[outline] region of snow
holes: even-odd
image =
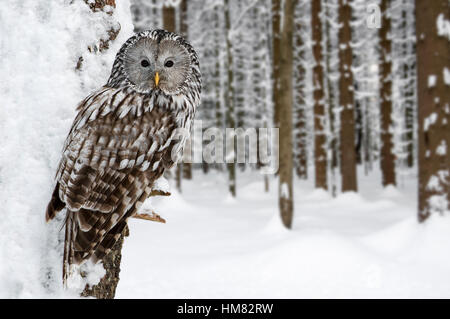
[[[129,8],[129,1],[119,1],[111,19],[105,12],[92,13],[84,1],[58,1],[49,6],[47,0],[35,0],[13,1],[7,0],[0,9],[0,61],[0,101],[0,137],[0,202],[2,207],[0,229],[0,297],[17,298],[60,296],[78,296],[73,291],[63,292],[61,283],[63,231],[60,231],[63,216],[45,225],[45,210],[54,186],[54,177],[64,141],[75,116],[75,109],[80,100],[107,81],[115,54],[121,45],[131,34],[133,29]],[[109,51],[104,54],[94,52],[99,39],[107,39],[107,30],[119,28],[120,22],[121,32]],[[74,71],[80,56],[84,56],[81,71]]]
[[[435,75],[429,75],[428,78],[428,88],[432,88],[436,86],[437,78],[437,76]]]
[[[289,199],[290,195],[289,197],[289,188],[287,183],[283,183],[281,186],[280,197],[282,198]]]
[[[434,112],[429,115],[429,116],[424,119],[424,131],[428,131],[429,127],[432,125],[436,123],[437,119],[437,113]]]
[[[444,67],[443,72],[444,83],[449,86],[450,86],[450,70],[446,67]]]
[[[153,189],[156,190],[158,190],[165,193],[170,192],[170,187],[169,183],[167,179],[163,177],[160,177],[157,181],[156,179],[154,186],[153,184]]]
[[[448,244],[450,240],[450,219],[435,215],[424,224],[417,223],[416,184],[414,176],[405,177],[404,188],[381,187],[379,173],[361,178],[362,194],[346,193],[334,198],[322,190],[315,190],[311,182],[296,181],[294,187],[295,200],[293,229],[289,231],[283,227],[277,212],[277,181],[271,178],[271,192],[264,193],[263,177],[257,173],[245,173],[238,178],[237,199],[228,201],[226,194],[227,185],[225,177],[211,173],[206,175],[196,171],[192,181],[183,181],[182,195],[172,189],[172,197],[152,197],[152,204],[168,223],[162,224],[139,220],[129,221],[131,235],[124,242],[121,277],[117,293],[117,298],[341,298],[347,297],[368,298],[450,298]]]
[[[100,280],[105,276],[106,272],[102,264],[102,263],[93,264],[90,260],[81,266],[75,265],[71,265],[70,270],[71,275],[68,277],[67,284],[68,291],[75,294],[80,291],[84,291],[83,290],[87,284],[90,288],[91,287],[99,283]],[[87,275],[84,279],[80,274],[83,273]]]
[[[238,171],[236,199],[229,194],[226,178],[211,171],[207,176],[196,170],[192,181],[183,181],[183,193],[178,193],[173,186],[171,197],[155,197],[143,204],[142,209],[155,210],[167,220],[166,224],[131,219],[130,236],[126,238],[123,251],[121,279],[117,293],[118,298],[148,298],[281,297],[410,297],[450,297],[449,279],[450,258],[448,251],[450,219],[435,215],[424,224],[418,224],[416,214],[416,175],[406,175],[400,187],[381,188],[380,176],[376,173],[366,177],[359,171],[361,194],[347,193],[334,198],[327,191],[314,189],[312,183],[295,180],[293,195],[295,212],[292,231],[284,228],[278,215],[277,180],[270,176],[270,193],[264,193],[264,175]],[[115,53],[133,31],[128,0],[118,1],[112,19],[103,12],[92,13],[84,1],[60,1],[49,6],[46,0],[6,1],[0,9],[0,102],[0,202],[2,209],[0,228],[0,298],[59,298],[76,297],[85,283],[95,284],[105,271],[100,265],[84,265],[90,269],[87,278],[71,278],[68,290],[63,290],[61,281],[62,245],[62,215],[47,225],[44,221],[44,213],[54,185],[53,179],[63,143],[75,116],[75,107],[79,101],[107,80]],[[107,30],[118,30],[120,24],[121,32],[106,53],[96,53],[97,40],[108,38]],[[446,197],[431,197],[431,206],[444,211]],[[158,189],[169,191],[169,181],[158,180]],[[441,175],[430,181],[430,186],[439,185],[447,176]],[[426,128],[437,121],[433,113],[424,124]],[[83,59],[81,70],[74,70],[81,55]]]
[[[438,146],[436,150],[436,154],[443,156],[447,154],[447,145],[445,140],[442,140],[440,144]]]
[[[447,37],[450,42],[450,21],[445,19],[444,13],[440,13],[438,17],[436,22],[437,30],[438,35],[443,37]]]

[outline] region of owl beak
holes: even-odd
[[[157,87],[159,83],[160,77],[159,78],[159,73],[157,72],[156,71],[154,79],[155,83],[156,88]]]

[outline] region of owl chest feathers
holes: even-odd
[[[195,101],[190,101],[190,97],[182,95],[173,97],[155,94],[142,94],[126,89],[103,88],[88,96],[79,106],[77,116],[64,146],[64,154],[57,173],[57,179],[66,185],[75,184],[80,171],[86,166],[99,172],[108,169],[120,170],[135,169],[142,171],[155,171],[162,165],[167,168],[172,166],[181,155],[195,112]]]

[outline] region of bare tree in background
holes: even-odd
[[[188,16],[187,18],[188,10],[188,1],[186,0],[181,0],[179,8],[179,32],[185,39],[189,40],[188,31]],[[192,163],[186,162],[182,162],[184,163],[180,163],[180,164],[182,171],[182,178],[184,179],[188,179],[188,180],[192,179]],[[188,152],[191,148],[189,146],[192,144],[190,143],[191,139],[189,138],[186,145],[187,147],[185,148]]]
[[[175,8],[171,3],[170,1],[164,1],[162,10],[163,22],[163,28],[168,31],[172,32],[176,32],[176,12]],[[182,165],[181,161],[176,164],[175,171],[175,175],[176,187],[179,192],[183,191],[182,190]]]
[[[450,73],[450,49],[448,29],[445,29],[445,25],[450,19],[450,2],[446,0],[436,0],[432,2],[428,2],[421,0],[416,0],[416,22],[418,77],[418,99],[419,153],[419,220],[424,221],[432,214],[440,213],[441,214],[450,209]]]
[[[280,38],[278,42],[274,40],[274,51],[277,50],[275,45],[279,45],[278,51],[280,55],[278,60],[274,60],[274,64],[278,64],[275,69],[280,71],[274,76],[278,78],[279,88],[274,91],[275,110],[278,115],[278,122],[280,131],[279,152],[280,161],[279,172],[279,205],[281,218],[285,227],[291,228],[293,215],[293,190],[292,186],[293,170],[292,135],[292,121],[293,87],[292,81],[293,71],[293,37],[294,19],[293,15],[295,6],[295,0],[284,0],[283,15],[283,23],[280,27]]]
[[[164,1],[163,10],[162,8],[163,22],[163,26],[165,30],[172,32],[176,32],[176,12],[175,7],[169,2],[171,1]]]
[[[382,182],[383,186],[392,185],[396,185],[395,164],[395,159],[393,151],[392,116],[392,71],[391,42],[390,36],[391,28],[391,20],[389,11],[391,0],[381,0],[382,26],[379,30],[381,50],[380,77],[380,85],[381,129],[380,133],[381,141],[381,149],[380,160],[382,176]]]
[[[227,86],[225,92],[225,96],[226,116],[225,120],[227,128],[235,128],[234,99],[234,88],[233,83],[234,79],[233,66],[232,36],[229,0],[224,0],[224,13],[225,19],[227,63]],[[233,161],[231,164],[227,162],[228,180],[229,191],[234,198],[236,195],[236,176],[235,151],[236,145],[234,145],[234,136],[229,136],[226,141],[227,145],[227,152],[229,152],[232,148],[233,156],[226,155],[227,159],[232,157]],[[233,147],[229,146],[233,144]]]
[[[273,71],[272,69],[273,81],[273,87],[274,105],[276,105],[275,97],[279,95],[278,91],[280,87],[279,80],[280,82],[280,73],[279,69],[280,65],[280,56],[281,52],[280,39],[281,38],[280,25],[281,20],[280,17],[281,4],[281,0],[272,0],[272,63]],[[275,127],[279,127],[279,111],[275,106],[274,111],[274,121]]]
[[[315,62],[313,70],[314,105],[314,147],[315,169],[315,182],[316,188],[320,188],[327,189],[327,154],[326,145],[327,141],[325,127],[326,120],[324,90],[323,56],[322,49],[322,41],[321,0],[313,0],[311,11],[312,37],[313,53]]]
[[[303,8],[302,1],[298,0],[296,4],[294,16],[294,22],[295,26],[294,31],[294,63],[296,68],[294,71],[294,88],[295,92],[294,99],[294,122],[295,148],[295,170],[298,177],[306,180],[308,177],[308,162],[307,129],[306,105],[305,96],[305,75],[306,71],[302,61],[305,59],[305,44],[302,37],[303,29],[300,13]]]
[[[352,49],[351,44],[352,38],[350,25],[352,13],[351,4],[352,0],[339,0],[339,22],[340,26],[339,33],[339,61],[340,59],[339,70],[340,76],[339,83],[341,115],[340,138],[341,171],[342,187],[342,191],[357,191],[356,159],[355,142],[354,96],[354,89],[352,69]]]

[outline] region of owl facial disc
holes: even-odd
[[[149,33],[148,36],[142,36],[126,48],[123,59],[125,75],[138,92],[146,93],[152,90],[159,90],[168,95],[175,95],[180,93],[183,89],[189,77],[192,67],[192,62],[189,52],[185,46],[185,41],[178,36],[168,32],[164,32],[155,38],[153,33]]]

